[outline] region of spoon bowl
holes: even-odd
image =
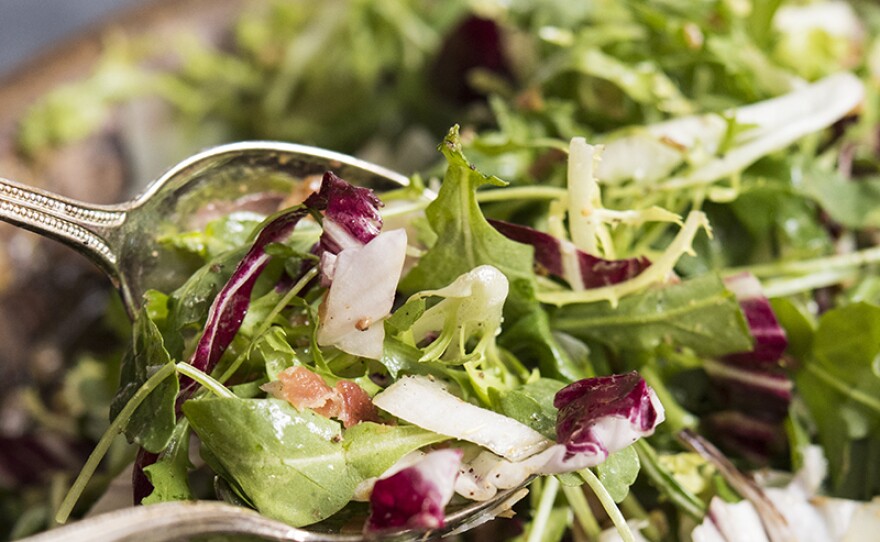
[[[311,177],[331,170],[349,182],[381,192],[407,185],[406,177],[377,165],[342,154],[318,148],[288,143],[259,141],[234,143],[215,147],[186,159],[169,170],[132,201],[115,205],[91,205],[0,178],[0,219],[62,242],[88,257],[106,273],[119,292],[129,315],[134,315],[140,306],[143,293],[151,288],[167,291],[179,285],[187,275],[187,267],[176,254],[161,245],[163,233],[192,229],[200,211],[211,207],[216,212],[237,202],[246,204],[249,196],[289,193]]]

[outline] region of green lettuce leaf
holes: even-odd
[[[329,517],[347,504],[351,498],[358,481],[347,466],[340,425],[309,410],[298,411],[287,402],[271,399],[208,398],[188,401],[183,406],[183,411],[202,443],[262,514],[298,526],[308,525]]]
[[[413,451],[429,445],[448,440],[449,437],[428,431],[417,426],[405,425],[393,426],[366,422],[362,422],[346,430],[344,434],[344,444],[347,461],[361,479],[379,476],[405,455]]]
[[[190,431],[189,424],[186,419],[181,419],[175,428],[169,444],[158,460],[154,463],[145,467],[143,471],[155,489],[141,501],[143,505],[161,502],[180,500],[192,500],[194,497],[190,488],[187,477],[190,465],[189,456],[189,443]]]
[[[143,385],[154,372],[161,367],[172,363],[171,357],[165,348],[163,337],[155,323],[148,316],[146,310],[142,310],[134,324],[131,348],[123,359],[120,380],[122,384],[111,405],[111,419],[115,418],[125,405]],[[155,453],[161,452],[169,443],[176,423],[175,402],[179,389],[179,382],[177,378],[166,378],[143,402],[132,415],[126,424],[125,433],[130,442],[135,442],[148,451]]]
[[[828,311],[820,318],[812,342],[812,351],[807,354],[794,374],[797,389],[806,404],[818,430],[818,436],[828,458],[831,471],[834,493],[845,498],[868,499],[880,492],[880,471],[876,467],[880,462],[880,362],[880,306],[867,303],[857,303]]]
[[[593,340],[604,344],[616,351],[637,350],[651,350],[662,344],[670,343],[689,348],[702,355],[715,356],[751,350],[752,340],[747,324],[733,293],[727,290],[718,275],[708,274],[672,285],[623,298],[613,312],[606,303],[574,304],[561,307],[552,315],[552,327],[584,340]]]

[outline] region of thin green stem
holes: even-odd
[[[385,220],[418,212],[423,210],[434,200],[427,198],[420,198],[419,200],[410,202],[403,204],[389,205],[389,207],[383,208],[380,212],[381,217]]]
[[[317,275],[318,271],[317,267],[312,267],[297,282],[279,301],[273,308],[257,329],[253,335],[254,339],[259,337],[266,332],[274,320],[281,312],[284,308],[288,306],[291,300],[300,293],[305,286]],[[250,350],[249,348],[243,351],[233,362],[219,378],[219,382],[226,382],[231,378],[244,362]]]
[[[880,246],[878,246],[848,253],[812,259],[767,264],[728,269],[725,273],[734,274],[745,271],[749,271],[759,277],[770,277],[782,275],[804,275],[814,273],[828,272],[832,270],[851,269],[876,263],[880,263]]]
[[[548,476],[545,480],[542,490],[541,497],[537,511],[532,521],[528,535],[527,542],[539,542],[542,538],[547,526],[560,485],[558,479],[552,476]]]
[[[581,487],[567,486],[563,486],[562,490],[573,512],[576,519],[589,540],[598,540],[602,530],[591,509]]]
[[[762,288],[766,297],[771,298],[777,298],[806,292],[810,292],[816,289],[836,285],[854,277],[855,273],[852,269],[833,270],[833,269],[828,271],[819,272],[791,278],[783,278],[771,279],[763,281]]]
[[[621,538],[624,542],[635,542],[635,538],[626,521],[610,494],[595,474],[589,469],[583,469],[578,472],[596,496],[615,526]]]
[[[184,362],[180,362],[175,365],[177,372],[188,377],[197,382],[204,388],[208,390],[216,396],[226,398],[236,398],[235,394],[233,393],[220,382],[189,364]]]
[[[838,392],[850,399],[873,411],[880,415],[880,400],[861,391],[847,383],[836,378],[815,363],[808,363],[805,368],[807,371]]]
[[[697,497],[683,486],[667,471],[660,465],[655,451],[644,439],[640,439],[634,445],[638,454],[642,471],[650,478],[652,482],[674,505],[697,521],[701,521],[705,513],[705,504]]]
[[[567,190],[563,188],[547,186],[516,186],[493,190],[484,190],[476,192],[476,198],[479,203],[483,203],[518,200],[553,200],[567,198],[568,196]]]
[[[65,523],[77,502],[115,438],[124,431],[132,415],[148,396],[167,378],[175,373],[175,366],[169,362],[153,374],[134,394],[111,423],[89,456],[85,464],[61,503],[55,517],[55,521],[60,524]]]

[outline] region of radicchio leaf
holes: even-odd
[[[725,451],[734,455],[745,459],[755,465],[766,465],[770,459],[784,453],[787,449],[787,441],[782,423],[775,420],[769,421],[765,418],[745,413],[735,410],[724,410],[706,415],[701,421],[701,427],[712,441]]]
[[[248,309],[251,294],[258,278],[272,257],[265,250],[268,245],[282,241],[290,235],[300,220],[312,212],[325,211],[328,216],[324,223],[335,224],[341,234],[334,236],[328,234],[322,235],[322,242],[338,247],[345,239],[370,240],[378,233],[381,222],[378,212],[379,200],[371,190],[352,186],[329,171],[324,174],[320,191],[310,195],[302,205],[293,207],[277,216],[262,229],[248,252],[241,261],[210,307],[204,331],[190,360],[191,365],[203,372],[210,374],[240,328]],[[197,385],[192,379],[182,378],[178,404],[190,396]]]
[[[630,373],[584,379],[571,384],[556,393],[553,405],[559,410],[556,427],[558,441],[565,446],[568,455],[583,454],[597,455],[604,459],[608,455],[631,444],[641,437],[653,434],[655,428],[664,418],[664,410],[653,391],[636,371]]]
[[[608,260],[594,256],[578,249],[573,243],[529,227],[498,220],[488,220],[496,229],[511,240],[530,245],[535,249],[535,264],[548,274],[567,281],[573,289],[578,290],[596,288],[619,283],[635,277],[650,265],[650,261],[645,257],[614,260]]]
[[[378,235],[382,227],[382,219],[378,210],[383,204],[372,190],[351,185],[331,172],[326,172],[323,178],[320,191],[306,200],[306,205],[311,204],[315,208],[324,209],[324,217],[322,225],[324,230],[320,240],[320,248],[335,255],[346,247],[364,245]]]
[[[403,528],[425,530],[441,528],[445,522],[444,508],[454,493],[454,485],[463,453],[460,449],[444,449],[430,452],[413,465],[398,471],[385,478],[381,478],[376,481],[370,498],[371,514],[365,527],[366,532],[377,532],[386,530]]]
[[[750,351],[727,355],[719,360],[706,360],[704,367],[712,383],[713,397],[722,410],[704,418],[703,425],[724,449],[760,464],[766,463],[771,456],[784,450],[784,443],[782,422],[787,417],[794,384],[778,362],[787,347],[787,338],[762,290],[759,280],[751,273],[741,273],[724,279],[725,286],[734,293],[746,318],[755,345]]]
[[[206,373],[212,371],[240,328],[248,309],[251,293],[260,275],[272,257],[264,251],[269,244],[282,241],[291,233],[299,221],[309,213],[308,200],[305,205],[292,208],[280,215],[262,229],[251,248],[238,265],[211,305],[203,333],[190,360],[190,364],[199,370]],[[184,376],[181,380],[181,387],[179,403],[190,396],[197,384]]]
[[[734,293],[746,317],[750,331],[755,340],[754,348],[748,352],[733,354],[726,357],[730,361],[753,364],[772,364],[778,361],[787,347],[787,338],[783,329],[778,322],[768,300],[764,295],[759,280],[753,275],[747,272],[724,278],[725,286]]]
[[[786,417],[793,393],[793,382],[781,369],[771,367],[766,369],[752,366],[744,367],[736,363],[724,360],[704,360],[704,367],[711,380],[716,401],[728,408],[732,408],[764,420],[779,421]]]

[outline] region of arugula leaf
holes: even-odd
[[[577,339],[556,332],[552,327],[546,311],[537,308],[515,322],[504,326],[498,343],[520,359],[533,360],[540,369],[543,375],[568,381],[575,381],[595,375],[591,360],[584,352],[585,348],[579,348],[574,344]]]
[[[262,514],[299,526],[308,525],[329,517],[348,503],[358,482],[347,467],[340,425],[309,410],[298,411],[285,401],[269,399],[208,398],[184,402],[183,411],[204,445]]]
[[[155,463],[144,467],[143,471],[154,488],[150,495],[141,500],[141,504],[149,504],[168,501],[181,500],[190,500],[194,498],[187,479],[187,475],[190,464],[188,456],[190,431],[189,424],[186,419],[180,419],[175,428],[170,443],[161,456]]]
[[[449,440],[449,437],[428,431],[417,426],[407,425],[392,426],[367,422],[362,422],[346,430],[344,434],[344,445],[348,464],[364,479],[379,476],[406,454],[428,445]]]
[[[633,446],[629,446],[609,455],[607,459],[596,467],[597,476],[616,503],[622,502],[629,492],[629,488],[637,479],[640,468],[639,456]]]
[[[848,228],[880,227],[880,177],[875,176],[856,180],[848,180],[837,170],[826,170],[814,165],[804,168],[802,189],[805,194],[817,202],[829,215],[832,219]]]
[[[131,348],[123,359],[120,377],[122,384],[111,405],[111,419],[115,418],[127,403],[156,370],[173,362],[164,345],[164,340],[156,324],[149,317],[145,308],[141,310],[134,324]],[[165,379],[143,402],[134,412],[126,424],[125,433],[130,442],[135,442],[148,451],[154,453],[161,452],[169,443],[176,423],[175,402],[179,387],[177,379]]]
[[[856,303],[829,311],[820,318],[813,340],[812,350],[794,376],[797,388],[808,408],[818,430],[820,441],[829,460],[834,491],[837,495],[848,498],[869,499],[880,491],[880,471],[876,467],[880,462],[880,369],[880,306],[866,303]]]
[[[539,378],[516,389],[508,391],[493,400],[493,404],[498,404],[502,413],[534,429],[548,438],[556,440],[556,420],[558,411],[553,405],[553,400],[556,393],[566,385],[562,382],[546,378]]]
[[[290,367],[299,363],[297,354],[288,342],[286,333],[282,328],[275,326],[271,326],[267,332],[256,338],[251,348],[258,356],[262,361],[265,368],[266,374],[269,380],[276,380],[278,373]]]
[[[718,275],[708,274],[659,289],[632,295],[622,299],[615,311],[609,311],[606,303],[574,304],[561,307],[551,316],[553,328],[570,334],[583,340],[595,340],[617,351],[637,349],[650,350],[668,342],[691,349],[707,357],[751,350],[752,342],[745,319],[733,293],[727,290]]]

